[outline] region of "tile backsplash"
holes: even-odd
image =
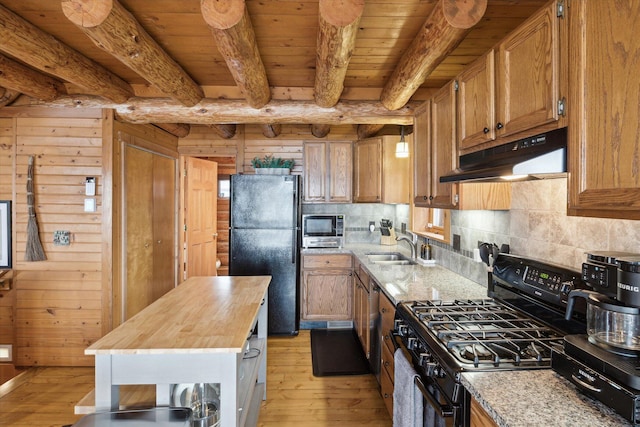
[[[511,211],[451,211],[451,233],[461,235],[461,251],[454,251],[453,247],[431,240],[433,257],[440,264],[478,283],[487,285],[487,269],[485,265],[473,260],[473,249],[478,247],[478,241],[509,245],[511,253],[565,266],[579,271],[587,251],[620,251],[640,253],[640,221],[566,216],[567,189],[567,178],[518,182],[512,183],[512,196]],[[302,213],[345,213],[348,243],[378,243],[380,236],[378,229],[380,218],[393,219],[395,228],[399,229],[402,222],[409,223],[409,205],[370,204],[305,204]],[[376,221],[376,233],[368,232],[368,221]]]
[[[614,219],[567,216],[566,212],[567,190],[567,178],[517,182],[512,183],[512,196],[511,211],[452,211],[452,233],[461,235],[461,252],[456,252],[448,245],[437,248],[436,259],[449,268],[466,276],[479,283],[486,283],[486,269],[482,263],[476,263],[471,259],[473,250],[479,241],[501,244],[509,244],[511,253],[565,266],[579,271],[586,256],[585,253],[591,251],[622,251],[640,253],[640,221]]]

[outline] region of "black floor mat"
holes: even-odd
[[[358,375],[366,374],[370,372],[369,365],[358,338],[354,330],[350,329],[311,329],[311,345],[312,355],[313,375],[319,377],[325,376]]]

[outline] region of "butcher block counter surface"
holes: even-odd
[[[110,354],[232,353],[242,353],[247,338],[251,333],[254,321],[267,292],[271,276],[220,276],[218,277],[191,277],[86,349],[84,353],[89,355]]]

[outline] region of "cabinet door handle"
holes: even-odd
[[[503,124],[500,122],[498,122],[496,126],[497,131],[498,130],[503,128]]]
[[[386,313],[387,312],[386,308],[382,308],[381,311],[382,313]]]
[[[485,133],[483,134],[488,134],[490,130],[488,127],[484,127],[483,132]]]

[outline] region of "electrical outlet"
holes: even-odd
[[[457,251],[460,251],[461,247],[460,235],[458,234],[453,234],[453,249]]]
[[[375,230],[375,221],[369,221],[369,231],[372,232]]]

